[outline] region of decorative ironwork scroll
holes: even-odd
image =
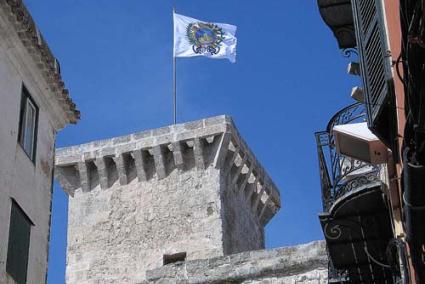
[[[347,49],[342,49],[342,56],[346,58],[349,58],[353,56],[354,54],[357,58],[358,54],[358,50],[355,48],[345,48]]]
[[[319,162],[320,174],[322,189],[322,199],[324,210],[327,212],[336,200],[347,193],[355,189],[373,182],[379,181],[379,167],[353,158],[342,155],[336,152],[335,142],[335,138],[333,134],[333,128],[338,125],[342,125],[346,124],[364,122],[366,118],[366,111],[363,103],[355,103],[343,109],[334,115],[328,124],[326,131],[316,133],[316,139]]]

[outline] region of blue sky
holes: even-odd
[[[204,58],[178,58],[178,121],[183,122],[221,114],[231,114],[244,138],[280,189],[283,207],[266,228],[266,246],[271,247],[291,245],[323,238],[317,216],[322,209],[314,132],[325,128],[330,117],[341,108],[352,102],[349,95],[352,86],[358,84],[357,79],[346,74],[347,59],[342,57],[332,33],[321,20],[316,1],[238,0],[196,1],[134,0],[107,1],[67,0],[25,0],[27,5],[53,52],[60,61],[63,77],[73,99],[82,113],[80,122],[61,131],[57,138],[57,148],[163,126],[172,123],[172,6],[181,14],[200,19],[237,25],[238,48],[236,65],[224,60],[215,60]],[[55,182],[48,284],[64,284],[66,240],[67,197]]]

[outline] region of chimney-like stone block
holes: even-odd
[[[167,174],[166,169],[165,159],[164,156],[163,149],[161,145],[158,145],[152,148],[152,153],[154,157],[155,165],[156,172],[159,179],[161,179],[165,178]]]
[[[119,181],[120,185],[126,185],[128,182],[128,166],[126,157],[122,154],[118,154],[117,156],[113,157],[114,162],[115,162],[118,173]]]
[[[195,161],[196,167],[200,170],[204,170],[205,168],[204,150],[204,146],[203,141],[199,138],[195,138],[194,141],[194,145],[193,150],[194,148]]]
[[[83,192],[87,192],[90,191],[90,172],[86,162],[84,161],[80,162],[78,162],[78,169],[80,180],[80,185]]]
[[[146,151],[139,150],[135,150],[132,152],[132,156],[135,161],[136,169],[138,180],[140,182],[142,182],[147,181],[148,177],[147,178],[147,173],[146,168],[147,164]]]
[[[95,163],[98,170],[99,176],[99,180],[100,186],[103,190],[104,189],[108,188],[108,171],[106,163],[104,157],[98,157],[100,158],[96,158]]]
[[[184,163],[182,145],[180,141],[176,141],[178,142],[174,142],[170,145],[172,145],[172,149],[174,160],[174,162],[177,168],[182,169],[184,169]]]

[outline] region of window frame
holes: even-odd
[[[21,147],[25,153],[33,163],[35,163],[36,157],[37,142],[38,130],[38,124],[39,108],[30,94],[26,87],[22,85],[21,95],[20,114],[19,122],[18,143]],[[31,150],[29,154],[25,144],[26,142],[26,132],[29,128],[27,124],[27,116],[29,107],[33,108],[34,114],[34,118],[30,121],[32,121]]]
[[[28,270],[30,250],[31,244],[31,234],[32,228],[34,224],[25,212],[21,207],[16,201],[15,199],[11,198],[10,214],[9,221],[9,228],[8,241],[6,261],[6,267],[5,267],[7,275],[8,275],[18,284],[27,283]],[[12,243],[11,241],[14,236],[11,235],[12,224],[13,220],[12,221],[13,216],[12,212],[16,211],[19,215],[20,221],[24,220],[28,228],[27,247],[25,254],[26,261],[25,268],[24,272],[20,271],[16,273],[24,273],[23,279],[16,276],[15,272],[11,266],[16,263],[11,264],[10,259],[13,259],[13,256],[11,256]]]

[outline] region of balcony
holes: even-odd
[[[358,102],[343,109],[333,116],[328,125],[326,131],[316,132],[316,137],[321,183],[323,210],[319,217],[327,244],[330,260],[329,283],[394,283],[392,267],[387,254],[387,249],[392,238],[392,228],[386,199],[383,193],[383,188],[380,176],[382,171],[380,166],[373,165],[337,153],[335,145],[335,138],[332,131],[335,126],[346,124],[364,122],[366,118],[366,111],[364,105]]]
[[[393,156],[397,163],[399,147],[397,139],[393,139],[398,135],[397,128],[397,112],[394,106],[396,97],[394,87],[391,56],[388,54],[389,46],[387,39],[383,1],[367,0],[317,0],[319,11],[324,22],[332,31],[337,41],[339,48],[342,49],[342,55],[348,58],[355,54],[356,59],[360,64],[360,73],[363,83],[364,97],[367,107],[367,116],[368,126],[375,135],[392,150]]]
[[[340,49],[354,48],[356,45],[356,40],[354,28],[353,14],[351,0],[318,0],[317,2],[321,16],[325,23],[327,24],[334,34],[335,38],[336,38]]]

